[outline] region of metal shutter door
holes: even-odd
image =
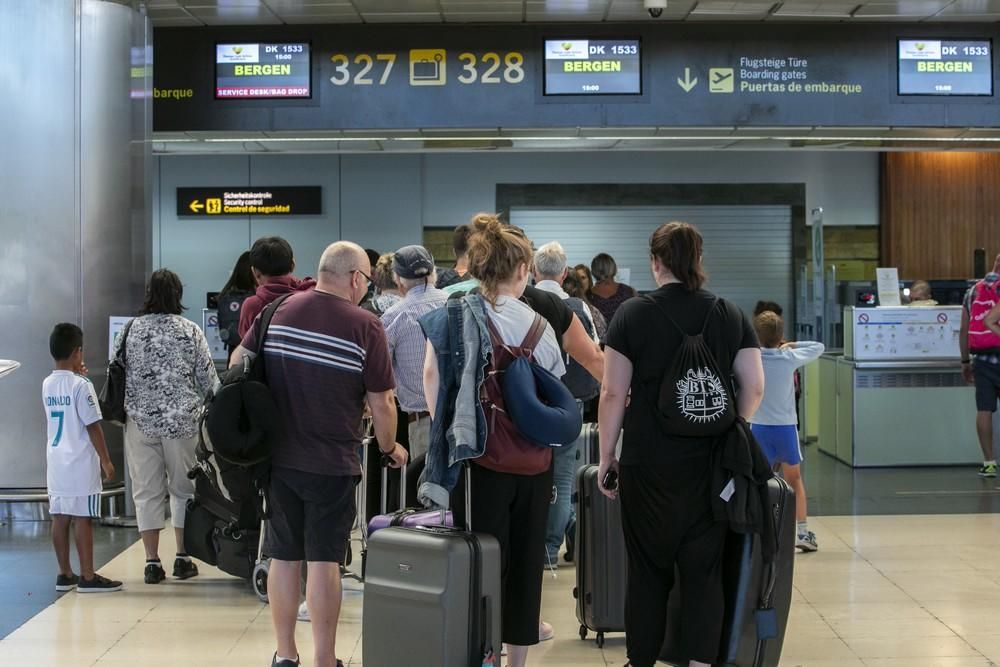
[[[775,300],[787,309],[786,316],[790,318],[793,305],[792,228],[790,206],[691,206],[687,207],[623,207],[560,209],[540,209],[516,208],[511,211],[511,222],[524,229],[537,247],[556,239],[565,247],[571,266],[581,263],[589,264],[594,255],[605,251],[614,257],[620,269],[631,269],[630,284],[640,291],[656,289],[649,266],[648,249],[649,235],[662,223],[675,220],[688,222],[697,226],[704,238],[704,264],[709,276],[708,289],[735,303],[749,314],[758,299]]]

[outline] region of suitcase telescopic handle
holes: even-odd
[[[386,454],[382,454],[380,460],[382,480],[381,481],[381,510],[382,514],[386,514],[388,505],[388,475],[392,462],[390,457]],[[405,509],[406,505],[406,473],[407,465],[405,464],[399,468],[400,472],[400,487],[399,510]]]

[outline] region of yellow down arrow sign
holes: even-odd
[[[685,75],[684,80],[679,77],[677,79],[678,85],[688,94],[698,83],[698,77],[691,78],[691,71],[689,67],[686,67],[684,71]]]
[[[190,210],[195,213],[199,213],[205,206],[198,200],[193,200],[189,205]]]

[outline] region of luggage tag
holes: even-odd
[[[757,633],[757,639],[760,641],[775,639],[778,637],[778,621],[775,609],[771,608],[759,608],[754,611]]]
[[[735,482],[733,478],[730,478],[728,482],[719,495],[724,502],[728,503],[736,491],[735,486]]]

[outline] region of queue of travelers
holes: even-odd
[[[301,663],[294,630],[300,611],[302,563],[308,563],[305,603],[313,629],[316,667],[337,667],[336,632],[342,595],[341,576],[356,512],[355,491],[363,415],[371,415],[375,440],[388,465],[400,469],[412,460],[424,467],[416,494],[426,506],[454,507],[456,526],[465,522],[457,464],[465,461],[471,469],[471,525],[498,540],[502,555],[502,632],[507,666],[524,667],[531,647],[553,636],[552,626],[540,618],[544,567],[556,567],[564,542],[573,540],[573,486],[578,446],[540,447],[524,436],[505,411],[457,413],[460,392],[497,380],[515,350],[529,344],[534,363],[562,379],[583,413],[599,399],[599,480],[613,470],[621,483],[600,489],[621,502],[628,567],[626,622],[629,666],[653,666],[663,642],[668,598],[677,567],[687,587],[700,593],[683,597],[684,641],[693,666],[714,661],[724,621],[721,564],[727,526],[714,518],[709,492],[712,440],[663,433],[656,409],[659,380],[690,337],[701,334],[724,376],[735,380],[734,411],[760,434],[771,464],[780,466],[801,494],[800,547],[815,550],[815,538],[807,529],[797,436],[793,441],[792,371],[823,348],[817,344],[785,342],[780,314],[767,309],[752,320],[733,304],[706,291],[701,233],[686,223],[662,224],[649,239],[650,266],[657,288],[640,299],[633,287],[617,282],[615,260],[603,252],[588,265],[570,266],[564,247],[554,241],[535,248],[523,231],[490,214],[480,214],[454,232],[455,269],[439,270],[429,250],[416,244],[382,255],[343,240],[325,249],[314,278],[297,279],[292,247],[281,237],[260,238],[238,262],[219,300],[239,320],[232,333],[230,365],[262,355],[268,386],[284,420],[285,440],[273,453],[269,483],[270,520],[264,550],[271,560],[267,589],[277,644],[271,665],[293,667]],[[220,384],[202,330],[182,317],[183,288],[179,277],[164,268],[150,276],[142,314],[130,323],[117,343],[126,360],[126,452],[146,555],[145,582],[154,585],[167,577],[157,550],[168,499],[178,545],[172,576],[183,580],[199,573],[184,549],[183,518],[194,488],[186,473],[193,465],[201,405]],[[113,473],[100,433],[99,410],[78,411],[77,440],[88,443],[97,475]],[[53,333],[51,347],[59,371],[81,376],[82,334],[64,327]],[[79,580],[68,568],[68,538],[59,537],[60,586],[119,590],[122,583],[99,578],[89,560]],[[448,310],[459,310],[477,336],[457,339],[448,332]],[[280,297],[264,341],[260,343],[261,312]],[[85,382],[72,389],[92,405],[92,388]],[[454,429],[470,431],[457,447]]]

